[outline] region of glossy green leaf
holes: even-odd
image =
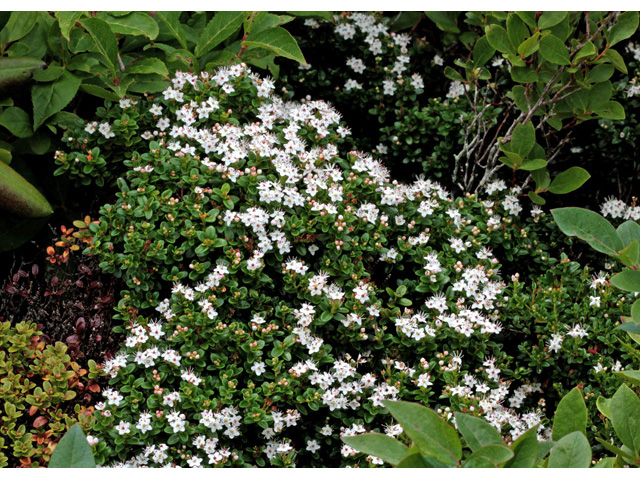
[[[95,468],[96,464],[94,458],[93,453],[80,426],[76,424],[69,430],[57,444],[53,453],[49,464],[49,468]]]
[[[84,12],[76,11],[59,11],[55,12],[55,16],[58,20],[59,27],[62,35],[69,41],[70,39],[70,31],[77,21],[83,16]]]
[[[242,45],[264,48],[272,51],[281,56],[297,61],[302,64],[306,64],[306,61],[294,37],[287,31],[280,27],[276,27],[265,30],[249,35]]]
[[[541,191],[547,189],[551,181],[549,171],[542,169],[540,170],[534,170],[531,174],[536,184],[537,191]]]
[[[473,452],[486,445],[499,444],[503,442],[502,437],[498,431],[485,420],[471,415],[455,412],[456,426],[466,440],[469,447]]]
[[[0,59],[0,89],[12,85],[21,83],[30,79],[34,70],[45,67],[46,63],[39,59],[28,57],[20,57],[16,58],[4,57]]]
[[[549,28],[554,26],[558,24],[564,20],[567,16],[569,12],[553,11],[543,11],[538,20],[538,26],[541,30]]]
[[[0,126],[4,127],[14,135],[19,138],[27,138],[33,135],[33,129],[31,125],[31,119],[28,113],[18,107],[10,107],[0,111]]]
[[[448,66],[444,68],[444,73],[445,77],[455,81],[459,81],[463,83],[464,79],[459,72]]]
[[[159,31],[159,27],[156,21],[148,13],[138,11],[129,13],[123,16],[115,16],[104,13],[99,14],[99,18],[108,23],[113,33],[118,34],[138,36],[145,36],[153,41],[158,35]]]
[[[617,231],[622,240],[624,245],[629,245],[635,240],[640,241],[640,225],[635,221],[631,220],[627,220],[620,225],[617,229]]]
[[[30,33],[32,29],[36,26],[38,15],[38,11],[13,11],[7,23],[2,31],[2,41],[7,43],[14,42],[21,39]],[[5,38],[5,32],[7,33]]]
[[[533,29],[537,28],[536,27],[536,13],[533,11],[517,11],[516,14],[526,25]]]
[[[480,468],[484,469],[489,468],[496,468],[499,466],[491,461],[488,457],[484,456],[478,456],[473,454],[466,459],[463,465],[463,468]]]
[[[4,162],[0,162],[0,207],[16,215],[30,218],[45,217],[53,213],[53,209],[47,200],[39,191],[12,168]]]
[[[586,209],[571,207],[566,208],[561,208],[552,210],[553,217],[561,231],[567,235],[572,236],[577,236],[591,245],[591,247],[598,251],[606,254],[615,256],[624,246],[620,237],[613,226],[603,217],[597,213]]]
[[[549,468],[589,468],[591,464],[592,456],[591,448],[587,439],[583,433],[577,430],[562,437],[553,447],[550,453],[548,465]]]
[[[161,12],[159,11],[155,13],[159,24],[165,27],[170,33],[180,44],[183,49],[187,49],[188,48],[186,36],[182,25],[179,19],[181,12],[174,11],[168,12]]]
[[[553,419],[552,435],[552,439],[556,441],[573,432],[581,432],[586,436],[587,414],[587,410],[581,390],[576,387],[563,397],[559,403]]]
[[[508,151],[516,153],[524,159],[531,151],[535,143],[535,129],[531,121],[524,124],[521,123],[517,125],[514,130],[510,141]]]
[[[44,69],[38,69],[34,71],[33,76],[34,79],[39,82],[47,82],[54,81],[61,77],[64,72],[64,68],[59,66],[51,65]]]
[[[405,432],[419,448],[423,455],[432,456],[437,460],[455,466],[462,457],[462,447],[458,435],[453,427],[442,420],[436,412],[416,403],[397,401],[383,401],[384,405],[395,419],[401,424]]]
[[[513,458],[508,461],[504,466],[507,468],[530,468],[534,466],[537,460],[539,452],[539,443],[537,439],[537,426],[528,430],[517,438],[510,447],[514,454]]]
[[[531,160],[527,160],[522,163],[519,168],[526,171],[531,171],[538,170],[547,166],[547,161],[543,159],[535,159]]]
[[[120,100],[120,97],[116,94],[102,87],[95,85],[91,84],[83,83],[80,88],[82,90],[90,94],[90,95],[109,100],[116,101]]]
[[[477,68],[484,66],[493,56],[496,50],[489,42],[486,35],[478,39],[476,43],[473,48],[473,57],[474,67]]]
[[[602,396],[599,396],[596,402],[596,406],[598,410],[601,414],[605,416],[606,418],[611,419],[610,405],[611,399],[608,399]]]
[[[589,41],[585,43],[585,44],[576,54],[574,58],[574,62],[576,62],[582,58],[585,58],[590,56],[596,54],[596,49],[594,44],[590,41]]]
[[[200,35],[194,52],[197,58],[210,51],[218,45],[230,37],[239,30],[243,23],[244,15],[242,12],[225,12],[221,11],[216,13],[212,20],[211,19]]]
[[[168,77],[169,73],[164,63],[160,59],[153,57],[147,57],[134,62],[126,66],[125,71],[128,74],[157,74]]]
[[[489,444],[481,447],[474,451],[465,461],[464,466],[466,467],[468,463],[474,462],[475,459],[484,458],[488,459],[493,465],[497,466],[513,458],[514,452],[505,445],[503,444]]]
[[[515,53],[515,46],[520,45],[525,39],[529,37],[530,32],[525,23],[521,20],[519,16],[514,13],[510,13],[507,17],[506,26],[506,30],[510,41],[514,48],[513,52]]]
[[[639,15],[637,11],[630,11],[619,14],[615,25],[609,30],[607,37],[608,41],[607,43],[612,46],[632,36],[637,30],[639,22]]]
[[[598,461],[593,467],[594,468],[614,468],[615,460],[617,460],[613,457],[605,457]]]
[[[425,460],[425,458],[419,453],[414,453],[416,454],[409,455],[399,462],[396,466],[396,468],[429,468],[430,466]]]
[[[633,451],[636,456],[640,453],[640,398],[626,385],[622,384],[618,389],[612,398],[610,404],[610,413],[613,426],[618,437],[623,443],[627,447]]]
[[[377,433],[369,433],[360,435],[347,437],[342,437],[343,442],[359,451],[378,457],[392,465],[396,465],[409,453],[409,448],[395,439],[383,434]]]
[[[33,124],[35,130],[47,120],[52,115],[60,111],[69,104],[76,94],[81,83],[81,79],[68,71],[65,71],[62,77],[55,82],[43,84],[37,84],[32,87],[32,100],[34,112]]]
[[[608,49],[603,57],[604,58],[610,61],[613,66],[624,74],[628,74],[628,71],[623,58],[617,51],[613,49]]]
[[[560,173],[553,179],[548,188],[551,193],[560,194],[565,194],[573,191],[581,187],[590,177],[590,175],[587,171],[580,167],[572,167]]]
[[[118,47],[116,38],[108,23],[96,17],[79,19],[79,23],[87,30],[94,42],[93,50],[101,54],[106,66],[111,70],[112,74],[116,75],[116,67],[118,63],[117,57],[118,53]]]
[[[640,292],[640,270],[632,270],[626,269],[618,273],[611,278],[611,284],[616,287],[620,289],[625,291]]]
[[[333,13],[329,11],[287,11],[286,13],[296,16],[303,17],[316,17],[321,18],[330,22],[334,24]]]
[[[486,38],[491,46],[496,50],[502,53],[516,53],[516,48],[512,43],[505,29],[501,26],[497,24],[490,24],[485,27]]]
[[[539,32],[535,32],[532,36],[527,39],[520,44],[517,49],[518,54],[523,58],[526,58],[536,52],[539,48],[539,42],[538,40],[540,35]]]
[[[549,34],[541,38],[540,43],[540,53],[544,59],[551,63],[561,65],[568,65],[571,63],[567,47],[563,41],[553,35]]]

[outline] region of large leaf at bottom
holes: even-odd
[[[553,217],[561,231],[569,236],[576,236],[581,239],[586,241],[591,247],[600,252],[613,256],[617,255],[618,252],[624,248],[622,240],[615,228],[603,217],[597,213],[583,208],[567,207],[569,208],[560,208],[552,210]]]
[[[49,216],[53,211],[52,207],[46,199],[38,190],[7,164],[0,162],[0,207],[9,211],[19,216],[32,218]]]
[[[96,464],[94,458],[93,453],[80,426],[76,424],[68,431],[56,446],[51,458],[49,465],[50,468],[95,468]]]
[[[393,465],[397,465],[409,453],[409,448],[395,439],[383,434],[377,433],[369,433],[360,435],[347,437],[343,437],[343,442],[361,452],[376,456]]]

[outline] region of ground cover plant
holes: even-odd
[[[408,462],[414,466],[620,466],[637,464],[637,431],[622,426],[619,411],[632,418],[637,407],[636,313],[628,298],[638,283],[620,284],[620,276],[633,275],[638,262],[637,207],[614,198],[591,200],[621,226],[604,228],[611,250],[602,249],[587,219],[572,220],[573,229],[544,203],[570,202],[573,190],[590,181],[587,163],[556,169],[551,160],[561,158],[564,146],[553,142],[554,112],[570,125],[593,117],[585,111],[556,109],[541,75],[557,73],[555,90],[599,98],[593,130],[618,121],[608,114],[626,106],[622,98],[607,107],[610,94],[579,76],[618,61],[611,46],[634,35],[638,14],[605,12],[584,22],[580,14],[538,15],[506,13],[467,14],[463,29],[457,16],[345,13],[294,20],[294,15],[251,13],[186,14],[171,19],[171,33],[183,30],[197,60],[161,73],[162,88],[105,94],[93,111],[69,123],[51,160],[56,177],[93,193],[95,209],[83,212],[42,250],[41,268],[22,265],[5,282],[0,314],[6,324],[0,341],[14,343],[24,328],[23,342],[7,351],[25,357],[7,362],[1,378],[6,405],[20,402],[8,385],[34,365],[38,352],[58,351],[66,368],[90,377],[79,382],[59,367],[60,389],[79,389],[83,399],[66,408],[64,425],[48,434],[48,450],[28,428],[44,426],[9,407],[1,453],[11,465],[70,466],[69,444],[84,449],[81,465],[93,465],[71,412],[75,408],[97,466],[226,466],[371,467]],[[482,135],[487,149],[504,165],[488,177],[473,157],[464,131]],[[541,91],[540,116],[517,114],[516,82]],[[315,37],[321,45],[339,35],[338,50],[352,57],[307,66]],[[517,56],[491,32],[515,24],[528,47]],[[120,33],[115,53],[149,51],[155,43],[147,36],[139,45]],[[259,47],[250,35],[277,35],[289,21],[291,42]],[[199,42],[217,28],[226,35],[210,61]],[[420,35],[428,18],[445,31],[436,45]],[[462,69],[451,90],[440,64],[450,62]],[[358,107],[379,118],[380,130],[353,118]],[[425,418],[426,431],[408,426],[403,408]],[[269,51],[269,57],[244,62],[249,46]],[[293,46],[298,32],[309,32],[298,57]],[[108,13],[93,16],[79,13],[79,23],[96,18],[124,18]],[[454,179],[464,161],[470,167],[462,184]],[[55,399],[44,407],[48,416],[61,408]],[[594,53],[576,55],[591,40]],[[496,55],[506,63],[483,68]],[[386,457],[375,442],[398,453]],[[325,88],[342,75],[344,86]],[[489,96],[496,94],[504,103],[492,106]],[[510,121],[506,140],[499,132]],[[300,61],[289,65],[277,55]],[[479,431],[488,439],[475,443]]]

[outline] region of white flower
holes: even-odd
[[[321,448],[320,447],[320,446],[316,440],[315,439],[313,440],[307,441],[307,444],[306,449],[312,453],[314,453]]]
[[[600,307],[600,303],[601,299],[599,296],[589,296],[590,300],[589,306],[593,306]]]
[[[266,370],[265,367],[265,363],[263,362],[254,362],[251,368],[252,371],[258,376],[262,375]]]

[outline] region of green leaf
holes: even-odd
[[[21,39],[30,33],[37,23],[38,15],[38,11],[13,11],[7,23],[2,31],[2,43],[10,43]],[[8,36],[5,38],[4,32],[8,32]]]
[[[591,465],[592,455],[591,448],[587,439],[583,433],[578,431],[574,431],[561,438],[553,447],[550,454],[548,465],[549,468],[587,468]]]
[[[549,34],[541,38],[540,43],[540,52],[544,59],[551,63],[561,65],[568,65],[571,63],[567,47],[562,40],[553,35]]]
[[[510,447],[514,453],[514,457],[507,462],[503,467],[510,468],[530,468],[534,466],[537,460],[539,451],[539,446],[537,438],[537,428],[535,427],[530,429],[516,439]]]
[[[355,436],[345,437],[342,438],[343,442],[359,451],[363,452],[367,454],[376,456],[392,465],[396,465],[409,453],[409,448],[395,439],[383,434],[377,433],[370,433]]]
[[[615,431],[618,437],[623,443],[627,447],[637,456],[640,451],[640,398],[626,385],[622,384],[611,399],[610,408],[611,420]]]
[[[628,11],[619,15],[616,23],[609,31],[607,36],[609,45],[612,46],[632,36],[637,30],[639,22],[639,15],[637,11]]]
[[[551,11],[543,11],[538,20],[538,26],[541,30],[549,28],[554,26],[558,24],[564,20],[567,16],[569,12]]]
[[[530,34],[529,30],[525,24],[520,18],[519,16],[511,12],[507,17],[506,26],[507,33],[511,42],[514,47],[513,53],[515,53],[515,46],[521,44]]]
[[[57,444],[53,453],[49,464],[49,468],[95,468],[96,464],[94,458],[93,453],[80,426],[76,423],[63,437]]]
[[[534,69],[527,67],[515,67],[515,66],[511,68],[511,76],[514,81],[520,83],[535,83],[538,79],[538,73]]]
[[[117,57],[118,53],[118,47],[115,35],[108,24],[104,21],[95,17],[90,18],[83,18],[78,21],[87,30],[94,42],[92,50],[101,54],[107,67],[111,70],[112,74],[116,75],[116,66],[118,63]]]
[[[485,27],[485,31],[486,37],[490,45],[496,50],[502,53],[515,53],[516,49],[509,37],[506,30],[501,26],[497,24],[490,24]]]
[[[493,56],[496,50],[493,46],[491,46],[487,39],[486,35],[478,39],[473,49],[473,57],[474,67],[477,68],[484,66]]]
[[[34,85],[31,90],[34,113],[33,121],[35,130],[47,120],[52,115],[58,112],[68,105],[76,94],[81,83],[81,79],[68,71],[65,71],[62,77],[57,81],[52,83],[40,84]]]
[[[318,17],[328,21],[334,23],[333,17],[333,13],[329,11],[287,11],[286,13],[296,16],[301,17]]]
[[[493,465],[497,466],[513,458],[514,452],[503,444],[491,444],[479,448],[472,453],[466,460],[463,465],[465,468],[470,463],[475,463],[476,459],[485,458],[490,461]]]
[[[12,155],[10,151],[5,149],[0,148],[0,162],[2,162],[6,164],[6,165],[10,165],[12,159]]]
[[[458,436],[454,428],[442,420],[437,413],[419,404],[400,401],[383,401],[384,405],[391,414],[402,426],[405,432],[419,448],[422,454],[433,457],[437,460],[452,465],[457,465],[462,456],[462,447]]]
[[[626,266],[631,268],[637,266],[640,255],[640,242],[637,240],[632,241],[629,245],[619,252],[617,258]]]
[[[116,94],[97,85],[83,83],[80,88],[84,91],[96,97],[114,101],[120,100],[120,97]]]
[[[164,63],[160,59],[153,57],[147,57],[149,58],[144,58],[131,64],[126,66],[125,71],[128,74],[157,74],[168,77],[169,73]]]
[[[33,76],[34,79],[39,82],[48,82],[56,80],[63,75],[65,69],[59,66],[51,65],[44,69],[39,69],[34,71]]]
[[[31,124],[31,119],[27,113],[19,107],[9,107],[0,112],[0,125],[5,127],[14,135],[19,138],[27,138],[33,135],[33,130]]]
[[[517,11],[519,12],[515,12],[526,25],[533,29],[537,28],[536,27],[536,13],[533,11]]]
[[[179,42],[183,49],[187,49],[188,47],[184,29],[179,19],[181,12],[172,11],[170,12],[156,12],[156,18],[160,25],[164,26],[170,33]]]
[[[38,190],[7,164],[0,162],[0,207],[18,216],[33,218],[44,217],[48,216],[53,213],[53,209],[47,200]]]
[[[623,106],[618,102],[614,101],[610,101],[597,108],[593,108],[593,112],[602,118],[610,119],[615,120],[625,120],[625,111]]]
[[[64,37],[68,42],[70,39],[70,31],[77,21],[83,16],[84,12],[74,11],[59,11],[55,12],[55,16],[58,20],[59,27],[61,32]]]
[[[534,159],[532,160],[527,160],[519,167],[521,170],[532,171],[538,170],[547,166],[547,161],[543,159]]]
[[[123,16],[116,17],[107,13],[100,13],[97,17],[108,23],[113,33],[118,34],[138,36],[145,36],[153,41],[158,35],[159,31],[159,27],[155,20],[148,13],[144,12],[136,11]]]
[[[586,437],[587,411],[581,390],[576,387],[562,398],[557,407],[553,421],[552,436],[552,440],[556,441],[573,432],[582,432]]]
[[[457,19],[460,12],[432,11],[424,11],[425,15],[436,24],[439,29],[445,32],[459,34],[460,30],[457,25]]]
[[[579,59],[588,57],[592,55],[596,54],[596,49],[594,44],[590,41],[589,41],[585,43],[585,44],[576,54],[574,58],[574,63],[578,61]]]
[[[617,229],[617,233],[618,233],[622,240],[624,245],[628,246],[635,240],[640,241],[640,225],[636,222],[632,220],[627,220],[620,225]]]
[[[302,64],[306,64],[306,61],[294,37],[287,31],[280,27],[275,27],[270,29],[265,30],[249,35],[242,45],[250,46],[254,46],[270,50],[281,56],[297,61]]]
[[[621,324],[614,328],[616,329],[624,331],[630,334],[640,334],[640,323],[632,321],[631,317],[622,316],[621,318],[626,322]]]
[[[587,171],[580,167],[572,167],[557,175],[549,185],[548,189],[551,193],[560,194],[565,194],[574,191],[583,185],[590,177],[590,175]]]
[[[508,151],[516,153],[524,159],[531,151],[535,143],[535,129],[531,121],[524,124],[521,123],[515,126],[509,145]]]
[[[611,399],[608,399],[602,396],[599,396],[596,402],[597,409],[599,410],[601,414],[605,416],[606,418],[611,419],[610,406]]]
[[[616,375],[622,378],[630,383],[635,385],[640,386],[640,370],[625,370],[617,372],[616,371]]]
[[[480,468],[484,469],[489,468],[496,468],[499,466],[491,461],[488,457],[484,456],[477,456],[473,454],[467,458],[463,464],[463,468]]]
[[[604,457],[596,463],[593,467],[594,468],[614,468],[615,460],[617,460],[613,457]]]
[[[242,12],[226,12],[222,11],[216,13],[212,20],[210,21],[200,35],[198,42],[194,51],[196,57],[200,57],[233,35],[242,26],[244,15]]]
[[[502,437],[498,431],[483,419],[466,414],[456,412],[454,415],[456,420],[456,424],[458,429],[466,440],[469,447],[473,451],[477,450],[481,447],[494,444],[499,444],[503,442]]]
[[[582,208],[569,207],[551,210],[553,217],[561,231],[567,235],[572,236],[576,236],[587,242],[596,250],[603,253],[614,256],[624,247],[622,240],[612,225],[599,214]]]
[[[602,57],[610,61],[613,66],[624,74],[628,74],[628,71],[623,58],[617,51],[613,49],[609,49]]]
[[[445,77],[450,79],[456,81],[464,82],[464,78],[460,75],[460,73],[455,70],[451,67],[447,66],[446,68],[445,66],[444,73]]]
[[[537,191],[541,191],[547,189],[550,183],[550,175],[547,170],[540,169],[532,172],[531,174],[536,184]]]
[[[631,315],[634,321],[640,323],[640,299],[636,299],[632,306],[631,311]]]
[[[546,200],[542,197],[536,193],[532,191],[528,192],[529,197],[534,204],[540,205],[544,205],[546,204]]]
[[[610,79],[613,74],[615,70],[615,66],[608,64],[600,64],[595,66],[586,73],[585,77],[585,81],[591,83],[598,83],[606,81]]]
[[[46,63],[39,59],[30,57],[4,57],[0,59],[0,89],[12,85],[21,83],[30,79],[34,70],[45,67]]]
[[[526,58],[534,53],[538,50],[539,46],[538,37],[539,39],[540,33],[536,31],[533,35],[521,43],[518,47],[517,52],[522,58]]]
[[[396,465],[396,468],[429,468],[431,465],[428,464],[425,457],[420,453],[416,453],[406,457]]]
[[[640,270],[630,270],[626,269],[611,277],[611,284],[616,287],[620,289],[625,291],[640,292]]]

